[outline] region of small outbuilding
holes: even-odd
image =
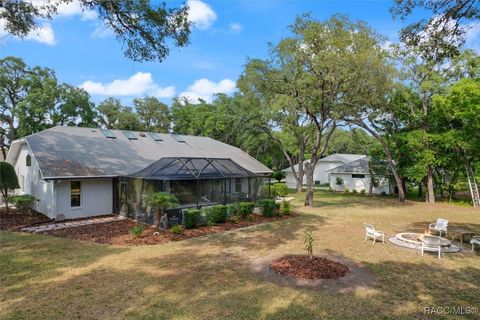
[[[364,192],[368,193],[372,182],[372,178],[369,172],[369,158],[365,156],[362,158],[328,170],[330,177],[330,187],[335,191],[342,192],[348,189],[350,192],[354,190],[358,192]],[[387,178],[379,176],[375,176],[373,180],[372,193],[377,194],[390,194],[390,185]]]

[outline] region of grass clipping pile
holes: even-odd
[[[287,256],[275,260],[270,264],[270,268],[275,272],[284,276],[292,276],[297,278],[314,280],[321,279],[336,279],[344,276],[349,272],[349,268],[342,264],[323,257],[312,257],[312,261],[308,255],[293,255]]]

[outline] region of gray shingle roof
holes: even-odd
[[[25,138],[39,164],[44,178],[79,176],[110,176],[127,175],[141,170],[163,157],[193,157],[226,158],[231,159],[244,168],[256,174],[270,173],[271,170],[240,149],[207,137],[191,136],[182,136],[186,143],[178,142],[169,134],[159,134],[164,141],[154,141],[151,136],[147,134],[143,137],[140,132],[133,132],[138,140],[129,140],[120,130],[110,130],[115,134],[116,139],[106,138],[99,129],[72,127],[64,127],[58,126],[30,136]]]
[[[354,161],[365,157],[365,155],[357,154],[342,154],[336,153],[323,158],[318,161],[322,162],[326,162],[328,161],[335,162],[339,161],[345,163],[345,164]]]
[[[368,157],[365,156],[362,158],[328,170],[331,173],[351,173],[368,174],[369,172],[369,168]]]

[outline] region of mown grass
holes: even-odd
[[[422,312],[426,306],[478,306],[478,289],[480,285],[480,255],[466,250],[456,255],[446,255],[439,260],[433,255],[422,256],[418,253],[388,244],[373,244],[363,241],[363,222],[370,222],[390,235],[407,230],[422,230],[438,217],[448,218],[453,226],[468,228],[480,233],[480,212],[475,209],[444,204],[432,205],[415,202],[400,204],[392,199],[333,194],[321,191],[316,194],[315,208],[300,207],[304,194],[296,194],[296,209],[301,212],[301,217],[245,229],[163,245],[136,247],[120,247],[100,245],[44,236],[7,232],[0,232],[0,319],[267,319],[349,319],[432,318]],[[329,293],[319,289],[302,289],[282,286],[259,279],[250,269],[251,261],[261,257],[303,252],[303,231],[311,229],[317,242],[315,253],[340,255],[362,264],[374,273],[377,279],[375,286],[358,285],[352,293]],[[456,316],[462,320],[479,316]]]

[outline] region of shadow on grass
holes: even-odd
[[[0,234],[0,242],[1,246],[0,257],[0,281],[3,288],[8,289],[10,286],[18,289],[27,286],[28,282],[37,280],[48,281],[49,277],[54,277],[61,274],[60,268],[78,268],[86,266],[108,255],[119,254],[127,249],[102,245],[94,245],[80,242],[73,240],[56,238],[43,235],[39,235],[24,233],[2,231]]]
[[[360,288],[353,293],[341,294],[332,294],[322,290],[312,290],[284,287],[259,279],[249,269],[248,261],[238,256],[222,252],[202,254],[193,249],[186,249],[178,253],[168,254],[155,258],[137,259],[127,265],[102,266],[84,273],[50,282],[24,291],[20,298],[5,295],[3,302],[9,305],[1,311],[8,318],[47,319],[86,318],[157,319],[186,318],[191,319],[316,319],[429,318],[422,313],[425,306],[475,306],[478,302],[478,288],[480,284],[480,269],[468,266],[452,269],[430,263],[401,263],[394,261],[364,264],[379,277],[375,290],[362,292]]]
[[[296,239],[301,239],[304,231],[309,230],[317,230],[322,226],[326,225],[328,219],[317,214],[301,213],[299,216],[289,219],[270,222],[264,224],[233,231],[214,234],[184,242],[186,247],[195,246],[203,242],[208,242],[209,245],[218,247],[222,249],[234,247],[240,250],[271,250]]]

